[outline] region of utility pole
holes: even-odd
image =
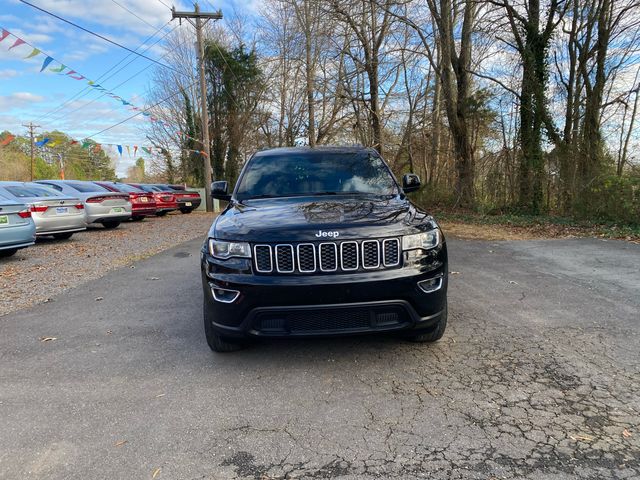
[[[35,128],[39,128],[39,125],[35,125],[31,122],[27,125],[21,125],[24,127],[28,128],[30,135],[30,181],[33,181],[34,177],[34,154],[35,156],[34,147],[34,132]]]
[[[202,35],[202,30],[204,26],[210,20],[218,20],[223,18],[221,11],[208,13],[200,11],[198,3],[196,3],[194,12],[179,12],[172,8],[172,19],[178,18],[185,19],[195,27],[197,39],[197,52],[199,68],[201,97],[201,107],[202,139],[204,155],[205,190],[206,202],[206,210],[209,212],[213,211],[213,204],[211,196],[211,188],[212,174],[210,144],[208,124],[209,124],[204,63],[204,45]]]

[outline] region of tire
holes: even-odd
[[[144,220],[144,217],[142,216],[135,216],[130,218],[132,219],[130,220],[137,222]]]
[[[14,255],[18,250],[19,249],[6,249],[4,250],[0,250],[0,258],[7,258]]]
[[[205,298],[203,308],[204,326],[206,339],[209,346],[212,351],[220,353],[226,353],[240,350],[246,347],[246,343],[239,341],[232,341],[215,333],[211,325],[210,314],[207,309],[207,303]]]
[[[190,214],[193,210],[194,209],[188,208],[181,208],[180,211],[183,214]]]
[[[67,240],[71,238],[73,234],[73,232],[64,232],[66,233],[61,233],[53,234],[53,237],[58,240]]]
[[[406,338],[410,341],[418,343],[430,343],[435,342],[441,339],[444,334],[446,328],[447,322],[448,310],[447,303],[445,303],[444,309],[439,321],[435,325],[432,329],[426,332],[412,333],[407,334]]]
[[[160,217],[164,216],[169,212],[165,211],[159,211],[161,212],[156,212],[156,216]]]
[[[106,221],[104,222],[103,223],[103,227],[106,229],[113,229],[117,228],[120,224],[122,222],[118,221]]]

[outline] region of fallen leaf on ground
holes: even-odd
[[[631,432],[630,432],[626,429],[624,429],[622,433],[622,435],[626,438],[628,438],[632,436]]]
[[[149,277],[148,280],[154,281],[159,280],[159,277]]]
[[[165,396],[165,394],[164,393],[156,395],[156,398],[159,398]]]
[[[95,301],[102,301],[103,299],[103,297],[97,297],[96,296]]]
[[[576,441],[585,441],[590,442],[594,440],[594,437],[592,437],[588,435],[577,435],[573,436],[570,436],[570,438]]]
[[[46,342],[53,341],[57,340],[57,337],[40,337],[40,341],[42,342]]]
[[[509,283],[512,284],[518,285],[519,284],[515,281],[510,280]]]
[[[120,447],[128,443],[128,441],[126,440],[122,440],[117,442],[113,445],[116,447]]]
[[[457,275],[461,273],[457,271],[450,271],[450,273],[449,271],[450,275]]]
[[[159,474],[161,470],[161,468],[157,468],[153,471],[152,478],[153,479],[157,478],[157,477]]]

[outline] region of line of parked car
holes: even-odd
[[[159,184],[130,184],[117,182],[64,180],[40,180],[31,182],[0,181],[0,257],[7,257],[15,254],[18,250],[33,245],[37,237],[52,236],[57,239],[69,239],[75,233],[86,230],[87,226],[100,224],[107,229],[117,228],[121,222],[130,220],[139,221],[149,216],[162,216],[172,211],[178,210],[184,214],[190,213],[202,203],[199,192],[190,191],[179,185]]]

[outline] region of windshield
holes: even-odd
[[[297,196],[325,194],[361,194],[392,195],[398,193],[396,184],[389,170],[380,157],[364,152],[352,153],[320,152],[316,151],[296,154],[268,155],[259,155],[251,159],[239,182],[236,194],[238,200],[253,198]]]

